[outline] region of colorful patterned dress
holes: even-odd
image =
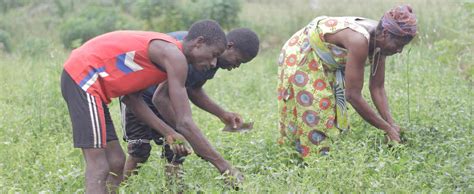
[[[347,50],[324,41],[324,34],[335,33],[344,29],[349,28],[364,35],[369,41],[369,34],[365,28],[356,23],[356,17],[332,17],[322,16],[316,18],[304,28],[294,34],[284,45],[279,56],[278,102],[279,116],[279,126],[281,137],[278,142],[287,145],[294,146],[302,158],[319,153],[325,154],[329,150],[330,142],[337,138],[341,131],[349,130],[348,109],[344,94],[344,69],[347,58]]]

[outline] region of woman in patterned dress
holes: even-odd
[[[278,103],[279,113],[279,125],[281,136],[278,143],[294,146],[303,158],[314,153],[326,153],[329,149],[330,142],[336,138],[341,131],[349,130],[349,124],[346,101],[350,103],[355,110],[371,125],[384,131],[391,140],[398,142],[400,141],[399,133],[400,129],[391,116],[384,87],[384,73],[386,57],[401,52],[404,46],[410,42],[417,33],[416,18],[410,6],[402,5],[390,10],[378,21],[357,17],[329,17],[325,16],[317,17],[305,27],[294,34],[283,46],[279,59]],[[361,94],[364,78],[364,67],[367,62],[371,66],[369,86],[372,99],[377,109],[375,112],[364,99]]]

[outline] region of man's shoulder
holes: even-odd
[[[188,32],[189,31],[174,31],[176,32],[171,32],[167,33],[167,35],[172,36],[174,38],[178,40],[185,40],[183,39],[187,36]]]

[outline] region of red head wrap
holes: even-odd
[[[394,8],[385,13],[381,20],[382,27],[387,30],[394,35],[399,36],[415,36],[417,32],[417,20],[415,15],[412,11],[411,7],[407,5],[402,5]]]

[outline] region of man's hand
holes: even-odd
[[[232,167],[230,169],[226,170],[223,174],[225,178],[224,180],[226,184],[236,190],[239,190],[239,186],[243,183],[244,179],[244,178],[243,174],[237,169]]]
[[[184,157],[185,156],[192,154],[193,151],[190,145],[186,139],[181,135],[177,133],[173,133],[164,137],[167,144],[169,144],[172,151],[178,156]]]
[[[241,116],[239,114],[230,112],[225,112],[220,118],[222,122],[226,125],[228,125],[232,127],[233,129],[237,129],[241,127],[243,123]]]

